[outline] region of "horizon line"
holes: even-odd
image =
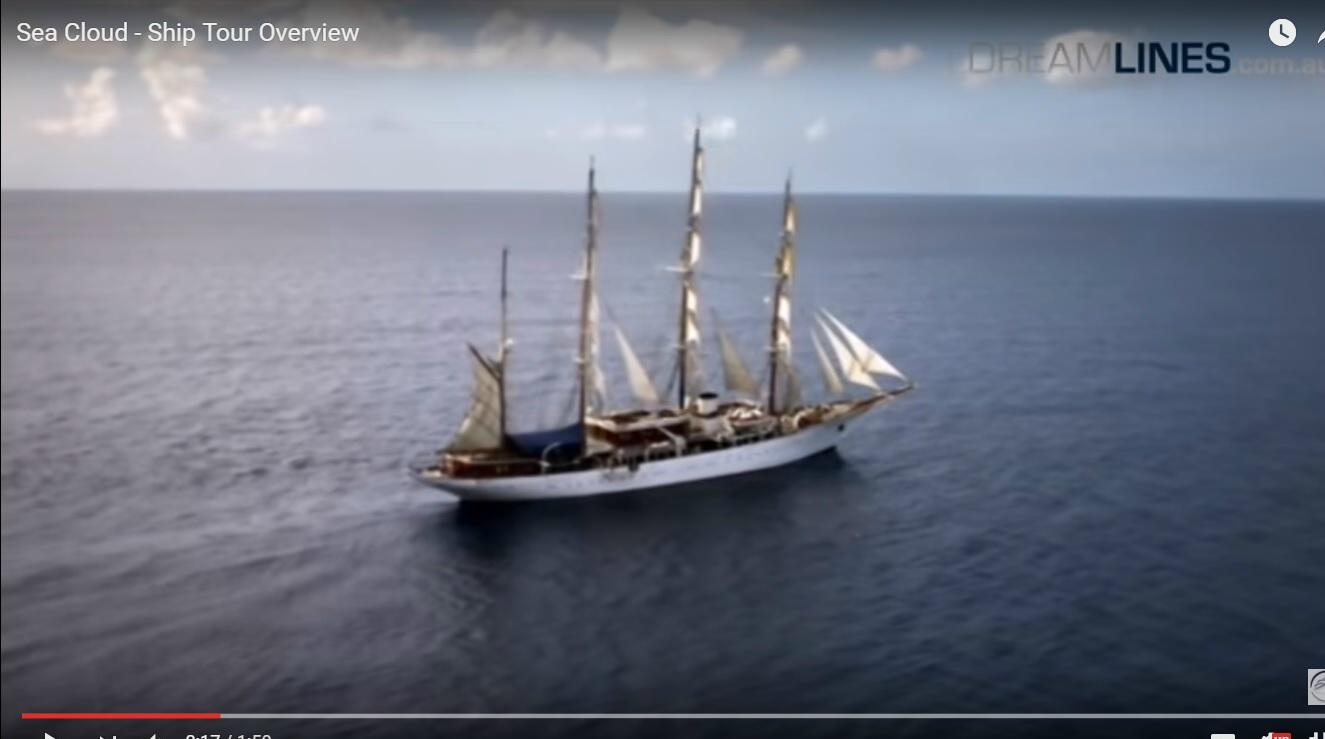
[[[488,195],[583,195],[580,189],[492,188],[342,188],[316,187],[305,188],[219,187],[154,188],[146,187],[7,187],[0,187],[0,193],[81,194],[249,194],[285,193],[290,194],[425,194]],[[795,192],[799,196],[933,198],[1105,200],[1206,201],[1237,202],[1292,202],[1325,203],[1325,195],[1283,195],[1169,194],[1165,193],[1129,194],[1008,192],[1003,193],[865,190],[803,190]],[[626,188],[606,191],[602,195],[654,195],[685,196],[685,190],[655,190]],[[710,196],[783,196],[780,188],[776,190],[722,190],[705,192]]]

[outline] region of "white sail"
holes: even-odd
[[[851,383],[879,391],[880,387],[869,372],[865,368],[848,347],[821,318],[817,318],[820,327],[827,338],[836,358],[843,377]]]
[[[700,344],[700,336],[699,327],[695,317],[691,316],[687,320],[688,325],[687,334],[687,344],[692,350]]]
[[[588,206],[586,236],[581,289],[581,318],[579,348],[577,359],[579,365],[580,399],[579,419],[581,423],[596,411],[602,408],[605,402],[605,388],[599,361],[599,307],[596,290],[597,242],[600,220],[599,199],[595,184],[595,170],[591,160],[588,179]]]
[[[694,272],[699,262],[702,240],[698,230],[691,230],[687,237],[687,242],[682,255],[682,274],[683,308],[686,316],[685,333],[682,342],[688,346],[699,344],[701,339],[699,327],[699,298],[694,279]]]
[[[502,397],[500,386],[500,369],[493,361],[481,355],[474,347],[470,346],[473,374],[473,381],[471,406],[462,422],[459,431],[446,449],[451,452],[461,452],[502,448],[504,441],[501,429]]]
[[[658,392],[647,371],[632,348],[622,329],[614,324],[614,330],[632,392],[638,401],[644,404],[655,406],[660,402]]]
[[[678,343],[678,406],[685,406],[689,398],[700,388],[698,348],[701,340],[699,328],[699,300],[695,279],[696,271],[702,253],[701,219],[703,207],[703,152],[700,140],[700,131],[696,127],[693,144],[689,207],[686,233],[681,256],[680,272],[681,276],[681,299]]]
[[[791,347],[791,335],[790,324],[792,307],[790,297],[784,293],[778,297],[775,313],[776,323],[775,333],[776,337],[776,349],[783,355],[787,354]]]
[[[589,310],[586,318],[588,335],[586,357],[588,364],[586,375],[588,382],[587,404],[586,413],[591,414],[602,409],[606,402],[606,383],[600,360],[600,309],[596,291],[590,294]]]
[[[746,395],[753,398],[758,397],[760,392],[759,385],[750,373],[741,358],[739,352],[724,330],[718,325],[717,331],[724,374],[725,385],[729,391]]]
[[[698,297],[696,293],[690,290],[686,295],[685,303],[687,314],[693,316],[697,315],[698,309]]]
[[[791,364],[792,343],[791,322],[792,316],[791,289],[794,275],[795,253],[795,205],[792,195],[790,178],[787,179],[784,194],[784,216],[779,248],[775,258],[773,308],[769,362],[769,385],[768,408],[771,412],[800,405],[800,389]],[[785,396],[779,397],[778,379],[783,379],[786,390]]]
[[[839,396],[845,393],[842,381],[834,367],[819,338],[817,332],[811,331],[811,337],[816,353],[825,389],[830,396]]]
[[[867,372],[874,374],[882,374],[892,376],[905,382],[909,382],[906,377],[880,354],[866,343],[829,312],[821,309],[822,314],[829,319],[845,340],[852,353]]]

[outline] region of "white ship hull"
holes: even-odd
[[[641,490],[722,477],[775,467],[797,461],[834,447],[846,430],[846,420],[835,423],[820,424],[789,435],[703,453],[644,462],[632,469],[625,466],[548,474],[480,479],[417,475],[419,481],[452,493],[464,500],[479,501],[515,501],[579,497]]]

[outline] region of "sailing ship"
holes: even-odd
[[[580,313],[576,364],[578,387],[576,419],[567,426],[542,431],[516,432],[509,428],[506,380],[511,356],[507,325],[507,250],[502,250],[500,339],[495,357],[469,345],[473,374],[472,403],[451,443],[411,468],[418,481],[451,492],[463,500],[508,501],[574,497],[648,489],[744,473],[791,463],[835,447],[855,419],[913,389],[914,383],[828,310],[819,309],[810,330],[813,347],[828,400],[806,403],[798,371],[792,360],[792,287],[796,260],[797,210],[789,177],[784,190],[781,235],[775,258],[768,334],[766,383],[757,382],[723,329],[715,331],[727,395],[708,390],[699,383],[701,336],[697,276],[702,250],[704,148],[697,127],[693,141],[687,222],[679,269],[680,297],[676,345],[676,396],[665,403],[620,326],[612,326],[630,389],[642,407],[623,411],[605,408],[605,378],[599,363],[600,313],[597,290],[600,209],[593,162],[588,172],[586,241],[580,280]],[[848,384],[866,391],[848,394]]]

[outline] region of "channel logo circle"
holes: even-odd
[[[1309,682],[1309,691],[1314,698],[1321,703],[1325,705],[1325,670],[1320,670],[1311,675]]]

